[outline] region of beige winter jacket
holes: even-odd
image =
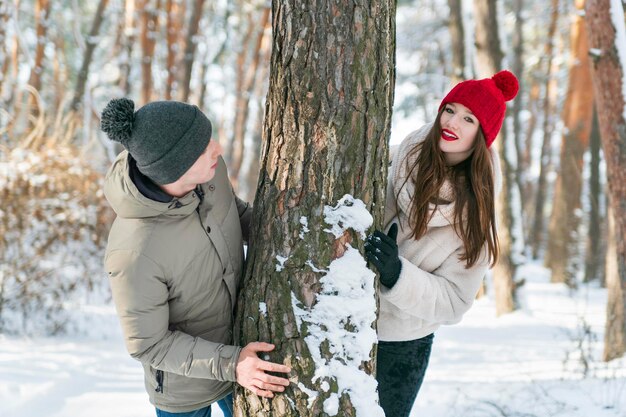
[[[107,174],[104,191],[107,199],[117,214],[110,233],[105,256],[105,267],[108,274],[114,301],[129,354],[144,364],[145,386],[151,401],[157,408],[170,412],[185,412],[202,408],[223,397],[232,389],[240,347],[232,345],[233,314],[243,262],[242,233],[240,223],[249,221],[251,209],[235,197],[228,178],[224,161],[220,159],[214,179],[200,187],[204,192],[203,200],[195,191],[167,203],[157,202],[143,196],[129,177],[128,152],[120,154]]]
[[[378,328],[379,341],[404,341],[417,339],[433,333],[440,325],[457,323],[471,306],[488,267],[486,249],[477,263],[469,269],[465,269],[465,262],[459,260],[459,256],[464,253],[463,242],[454,229],[454,203],[439,206],[428,226],[426,234],[418,240],[412,239],[408,219],[409,208],[414,189],[410,181],[403,183],[406,176],[406,156],[410,149],[425,138],[432,125],[428,124],[409,135],[395,151],[389,173],[386,200],[385,231],[395,222],[399,223],[398,238],[399,253],[402,266],[399,279],[391,290],[381,286]],[[499,158],[492,147],[491,152],[496,192],[501,188],[501,176]],[[450,184],[445,184],[440,196],[452,200],[453,196]],[[399,192],[397,203],[400,212],[396,217],[396,196]]]

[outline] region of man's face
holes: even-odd
[[[210,140],[208,146],[196,161],[182,177],[178,180],[193,186],[204,183],[211,180],[214,177],[218,162],[218,160],[223,151],[221,145],[215,140]]]

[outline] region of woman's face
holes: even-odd
[[[448,165],[454,165],[464,160],[471,155],[480,125],[477,118],[473,114],[467,107],[459,103],[447,103],[444,108],[440,118],[441,136],[439,140],[439,147],[444,154]]]

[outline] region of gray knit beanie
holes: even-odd
[[[171,101],[158,101],[147,104],[134,112],[134,101],[124,98],[111,100],[104,109],[101,118],[101,128],[110,139],[121,143],[136,161],[138,170],[157,184],[168,184],[176,181],[192,166],[207,147],[212,133],[211,123],[198,107],[181,102]]]

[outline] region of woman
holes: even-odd
[[[388,235],[376,230],[366,241],[366,256],[379,272],[381,281],[377,375],[381,405],[387,416],[400,417],[409,415],[425,374],[430,354],[434,333],[440,325],[457,323],[472,304],[487,269],[496,262],[498,255],[494,202],[501,183],[499,160],[492,145],[503,123],[506,106],[505,102],[514,98],[518,90],[517,78],[509,71],[501,71],[491,78],[464,81],[456,85],[442,101],[435,121],[408,135],[394,155],[389,175],[384,225]]]

